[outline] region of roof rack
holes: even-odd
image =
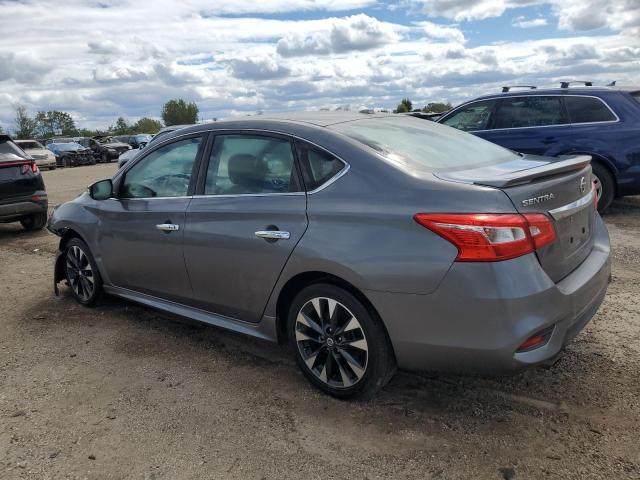
[[[591,81],[579,81],[573,80],[575,81],[562,81],[561,84],[561,88],[569,88],[570,84],[574,83],[578,83],[583,84],[586,86],[593,86],[593,82]]]
[[[533,89],[537,89],[537,86],[527,85],[514,85],[512,86],[503,86],[502,89],[502,93],[506,93],[510,91],[513,88],[527,88],[533,90]]]

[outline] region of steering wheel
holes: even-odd
[[[190,175],[182,174],[168,174],[160,176],[154,179],[153,183],[158,186],[157,191],[162,192],[185,192],[185,195],[188,188],[190,179]],[[163,196],[168,196],[166,195],[160,195]]]

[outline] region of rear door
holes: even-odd
[[[183,255],[183,239],[185,230],[186,212],[194,188],[199,156],[204,144],[204,138],[201,134],[181,138],[152,150],[127,170],[117,183],[118,197],[97,203],[100,234],[98,238],[99,251],[111,282],[116,286],[182,303],[188,302],[192,295]]]
[[[476,133],[481,137],[487,140],[518,152],[539,155],[555,156],[570,149],[571,143],[571,127],[563,106],[561,96],[528,95],[522,96],[503,97],[499,102],[495,111],[495,118],[490,130]]]
[[[216,135],[209,157],[204,163],[198,193],[188,207],[184,244],[185,259],[194,294],[193,303],[200,308],[222,315],[258,323],[273,288],[287,260],[306,229],[306,197],[301,184],[292,140],[284,136],[237,132]]]

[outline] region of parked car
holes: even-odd
[[[116,141],[124,143],[129,145],[133,148],[138,148],[147,144],[151,139],[153,135],[147,134],[136,134],[132,135],[122,135],[113,137]]]
[[[28,155],[12,141],[8,135],[0,135],[0,223],[20,222],[25,230],[39,230],[45,226],[47,219],[48,200],[43,179],[35,160]]]
[[[47,148],[55,155],[57,167],[73,167],[81,165],[92,165],[96,163],[93,153],[90,149],[86,148],[79,144],[74,142],[70,142],[66,143],[48,143]]]
[[[146,145],[140,145],[139,147],[128,151],[121,154],[118,159],[118,168],[122,168],[125,164],[136,156]],[[187,127],[192,125],[174,125],[172,126],[164,127],[147,142],[147,144],[157,141],[162,138],[163,138],[168,134],[176,130]]]
[[[120,142],[111,137],[96,137],[92,138],[86,137],[81,137],[76,140],[82,146],[91,150],[96,161],[97,162],[108,163],[114,160],[117,160],[120,154],[130,150],[131,148],[128,144]]]
[[[56,169],[56,162],[55,155],[36,140],[14,140],[14,143],[20,147],[24,151],[33,158],[40,169],[46,168],[51,169]]]
[[[174,132],[148,146],[112,178],[93,183],[88,192],[54,210],[48,228],[61,237],[55,268],[55,284],[66,279],[77,302],[92,306],[104,292],[224,328],[274,341],[288,338],[301,371],[317,388],[339,397],[373,394],[389,380],[397,368],[499,373],[551,362],[594,315],[604,298],[610,275],[610,248],[607,230],[596,210],[589,156],[579,155],[556,159],[518,154],[468,134],[414,117],[336,112],[317,112],[277,118],[255,118],[198,125]]]
[[[510,87],[504,87],[502,94],[484,96],[458,106],[436,121],[473,134],[518,152],[550,156],[570,154],[587,154],[593,158],[592,166],[597,189],[600,211],[605,210],[616,196],[640,194],[640,87],[600,87],[590,86],[568,88],[566,81],[560,89],[536,89],[515,91]]]

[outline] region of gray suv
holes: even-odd
[[[196,320],[268,340],[289,342],[303,374],[317,387],[337,397],[368,396],[386,384],[397,368],[499,373],[554,361],[566,343],[588,323],[603,301],[610,275],[608,232],[596,209],[589,156],[554,158],[521,155],[452,128],[406,116],[321,113],[280,118],[247,119],[200,125],[177,131],[148,146],[112,178],[95,183],[87,193],[56,208],[47,227],[61,238],[55,269],[55,283],[65,280],[78,303],[93,306],[104,292]]]

